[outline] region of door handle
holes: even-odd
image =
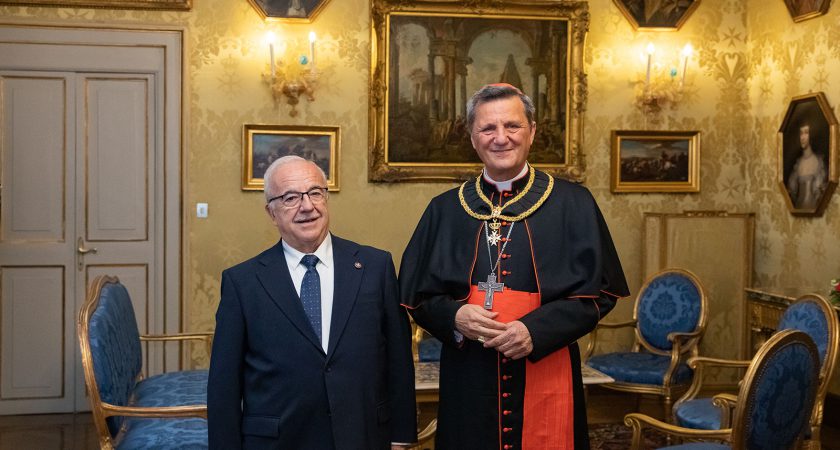
[[[89,253],[97,253],[97,248],[93,247],[94,248],[85,248],[83,239],[80,236],[77,241],[77,247],[78,245],[77,252],[83,255]]]

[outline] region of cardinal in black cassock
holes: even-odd
[[[487,85],[473,96],[468,107],[468,126],[474,146],[486,167],[480,176],[431,200],[403,255],[399,276],[402,300],[417,323],[444,343],[441,356],[440,395],[436,448],[440,450],[537,449],[589,449],[589,445],[577,339],[589,333],[614,306],[617,299],[629,295],[622,268],[607,227],[591,193],[582,186],[554,178],[529,166],[526,160],[535,129],[531,100],[511,85]]]

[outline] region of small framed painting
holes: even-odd
[[[699,131],[614,130],[611,134],[611,191],[615,193],[650,192],[683,193],[700,192],[699,166],[700,158],[699,154],[700,136]]]
[[[340,142],[339,127],[327,126],[296,126],[244,124],[243,129],[243,157],[242,190],[264,190],[264,172],[272,162],[284,156],[295,155],[314,162],[323,170],[327,177],[327,186],[330,191],[339,191],[338,165]]]

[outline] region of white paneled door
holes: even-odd
[[[24,26],[0,26],[0,239],[0,414],[71,412],[88,409],[78,347],[76,321],[90,281],[99,274],[117,275],[130,291],[141,333],[162,333],[180,330],[180,57],[173,62],[167,51],[180,53],[180,34],[94,29],[31,28]],[[144,351],[144,363],[152,374],[179,363],[178,347],[151,347]]]

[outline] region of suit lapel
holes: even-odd
[[[353,243],[332,235],[334,266],[334,292],[333,307],[328,348],[328,361],[342,336],[350,314],[356,301],[358,292],[365,267],[357,256],[359,246]]]
[[[257,271],[257,277],[271,299],[291,322],[317,349],[323,353],[320,343],[304,311],[299,297],[294,287],[284,255],[282,244],[278,242],[274,247],[264,254],[260,261],[264,265]]]

